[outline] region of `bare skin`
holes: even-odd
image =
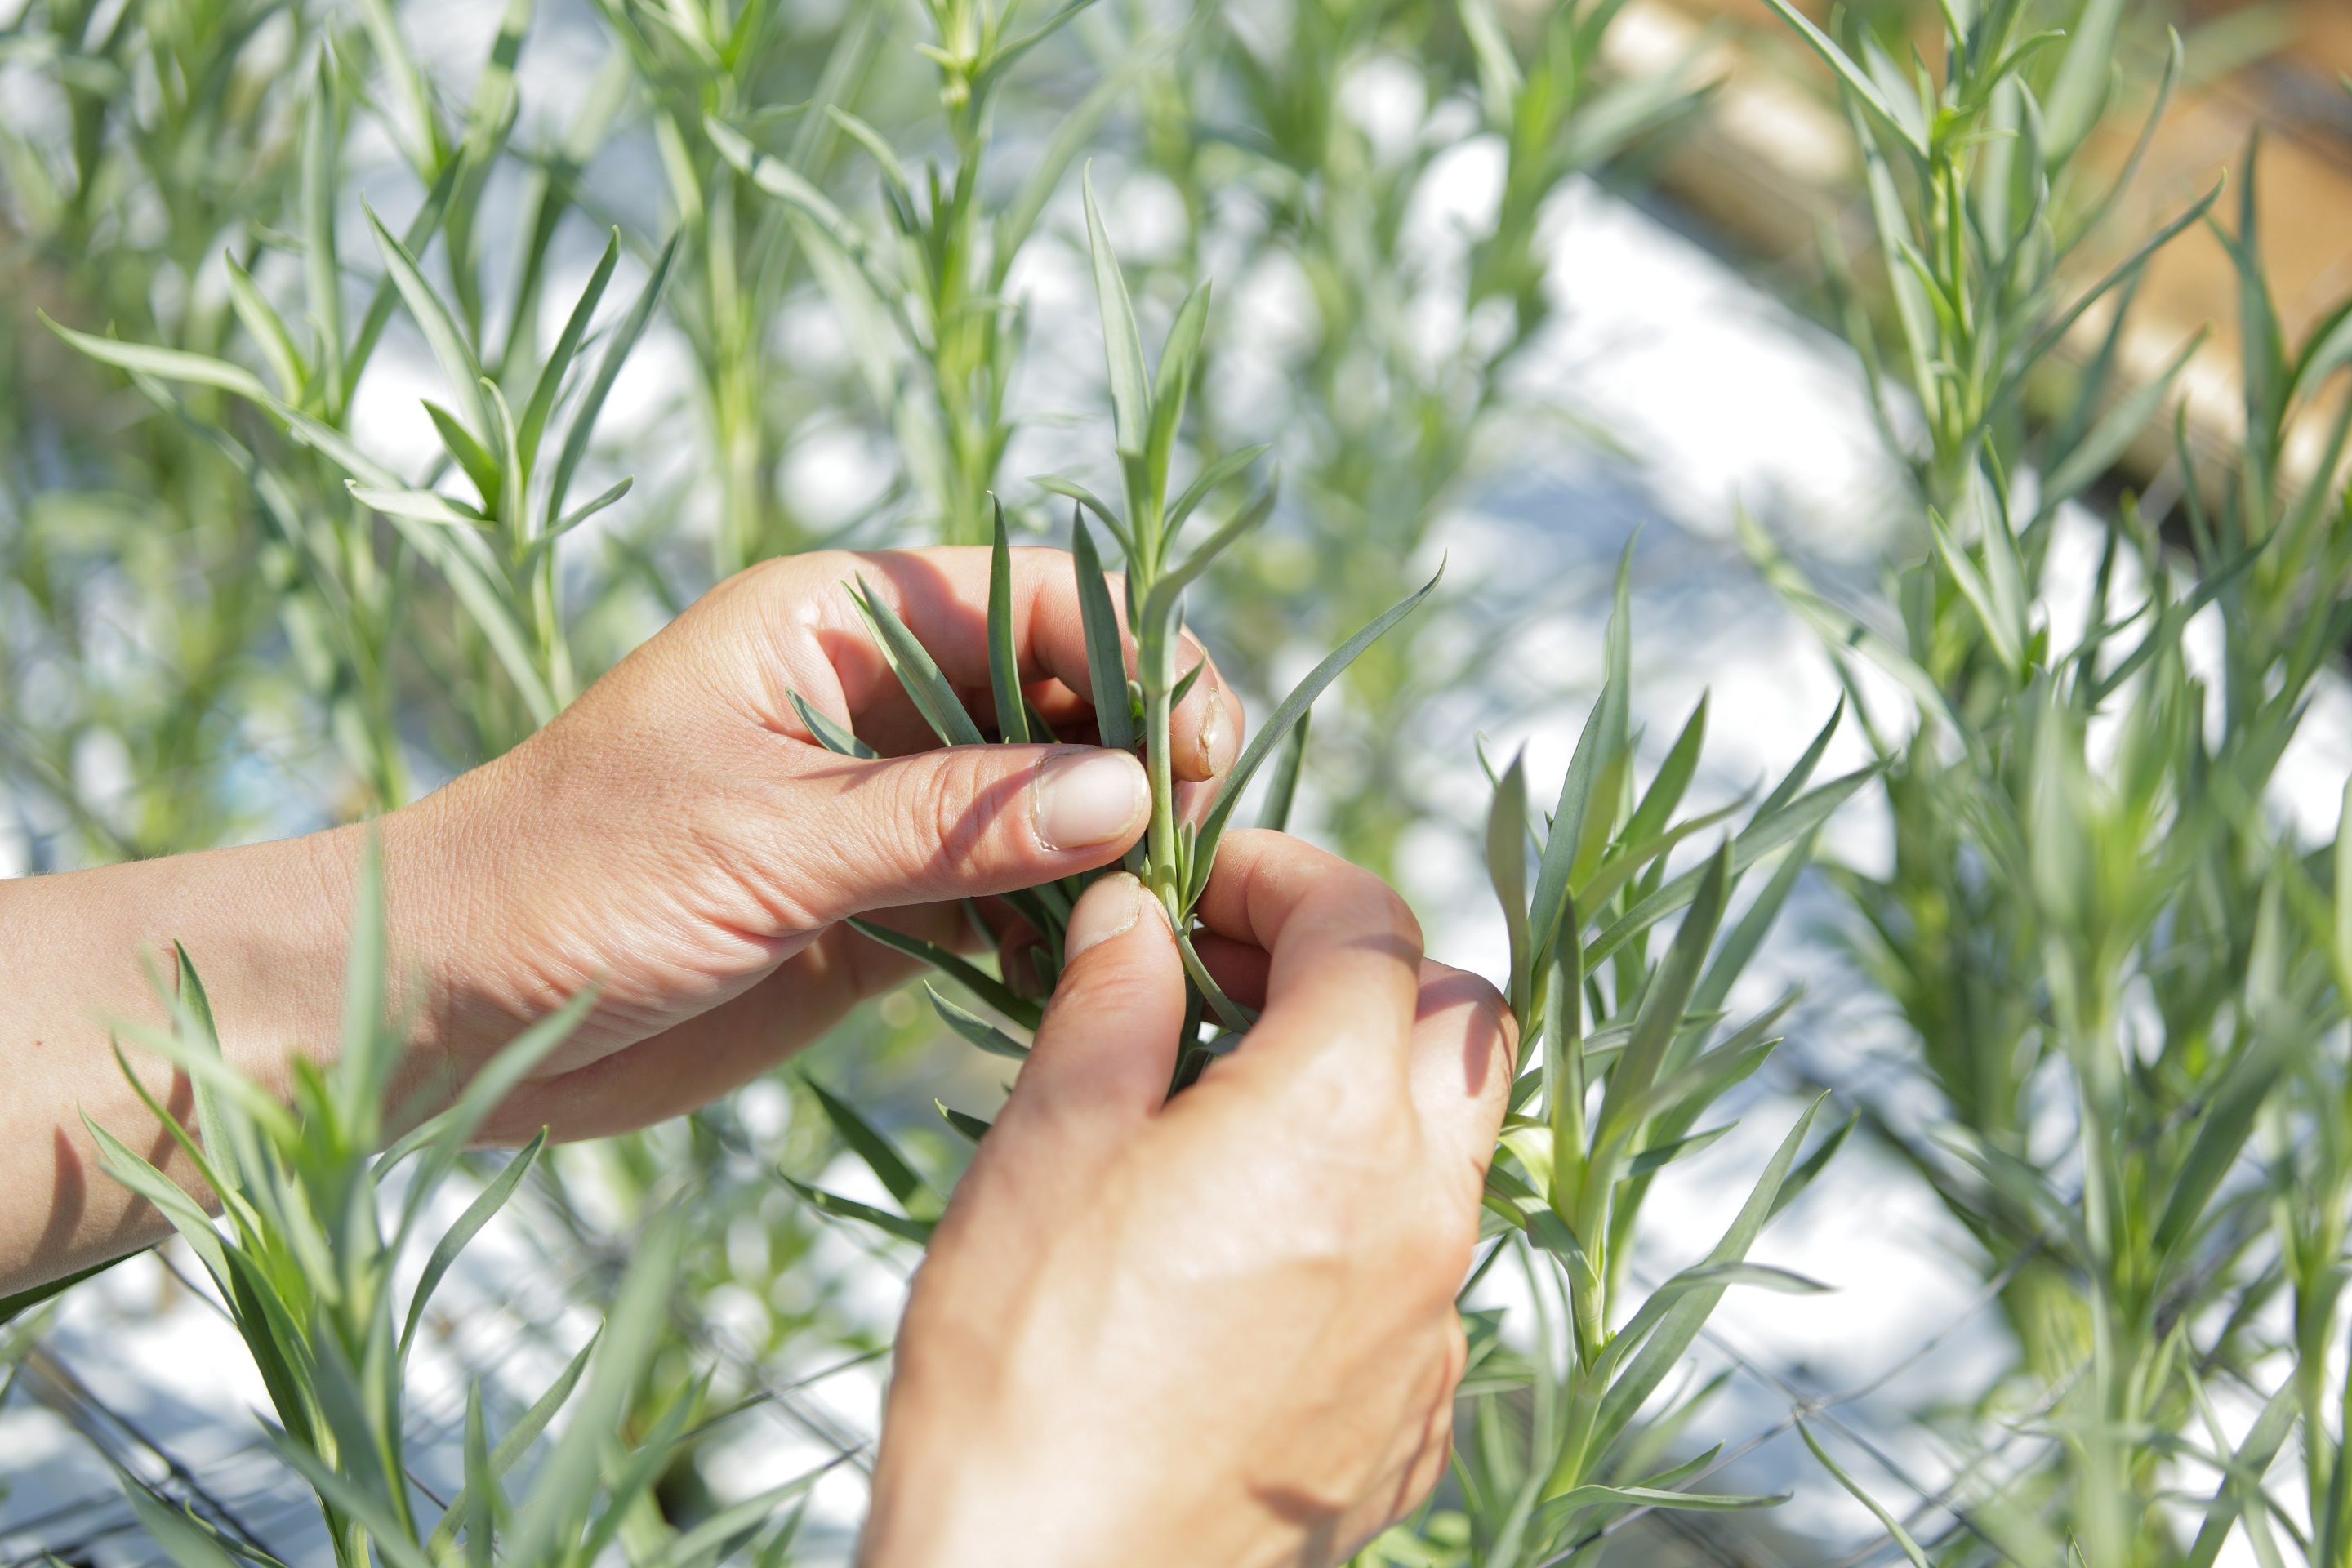
[[[992,712],[984,638],[988,552],[940,550],[863,555],[818,553],[769,563],[721,584],[516,750],[380,821],[393,951],[419,1017],[402,1098],[446,1096],[522,1028],[592,982],[601,997],[587,1023],[500,1111],[487,1136],[519,1142],[547,1124],[558,1138],[594,1137],[677,1115],[742,1083],[822,1034],[858,1000],[902,982],[914,965],[837,923],[861,912],[936,939],[957,940],[968,927],[953,900],[998,893],[1110,862],[1141,832],[1149,810],[1144,772],[1131,758],[1083,746],[940,750],[873,646],[841,584],[860,572],[900,613],[980,715]],[[284,1088],[294,1052],[324,1053],[336,1041],[349,917],[366,829],[352,827],[273,843],[0,884],[0,1290],[17,1290],[160,1238],[162,1221],[101,1174],[81,1110],[194,1189],[194,1173],[123,1080],[109,1043],[109,1019],[163,1020],[144,964],[184,942],[205,984],[231,1059],[264,1083]],[[1062,736],[1088,739],[1082,633],[1067,556],[1049,550],[1015,552],[1015,640],[1029,696]],[[1171,757],[1180,779],[1213,780],[1239,753],[1241,709],[1219,681],[1204,677],[1172,719]],[[816,746],[788,701],[788,689],[845,722],[889,760],[856,762]],[[133,1054],[152,1091],[180,1114],[190,1109],[185,1082]]]
[[[1210,962],[1239,997],[1265,1010],[1244,1044],[1178,1099],[1165,1099],[1184,1004],[1180,963],[1159,906],[1124,875],[1098,882],[1073,913],[1069,965],[1011,1099],[953,1198],[917,1279],[898,1350],[864,1561],[874,1568],[1318,1564],[1339,1562],[1425,1497],[1444,1469],[1465,1346],[1452,1299],[1468,1267],[1484,1177],[1510,1085],[1514,1029],[1498,995],[1480,979],[1423,960],[1419,927],[1378,878],[1282,835],[1244,832],[1225,841],[1203,905]]]
[[[1277,834],[1230,835],[1203,903],[1202,955],[1234,995],[1265,1010],[1242,1047],[1172,1103],[1164,1095],[1183,1006],[1181,971],[1165,918],[1129,877],[1104,879],[1073,915],[1067,969],[1013,1095],[942,1222],[902,1329],[864,1559],[870,1568],[997,1563],[1330,1563],[1424,1497],[1444,1468],[1463,1343],[1451,1303],[1475,1236],[1479,1187],[1509,1082],[1513,1026],[1490,986],[1423,960],[1418,926],[1379,879]],[[1149,790],[1133,757],[1093,748],[1080,625],[1067,556],[1016,552],[1014,622],[1026,697],[1070,744],[938,750],[839,587],[859,572],[898,609],[979,716],[991,714],[984,636],[987,552],[942,550],[775,561],[721,584],[521,747],[379,823],[393,952],[417,1020],[400,1094],[427,1106],[455,1091],[515,1034],[593,983],[599,997],[584,1026],[498,1112],[491,1140],[594,1137],[677,1115],[763,1072],[913,966],[839,923],[856,913],[946,942],[969,930],[959,904],[1112,862],[1146,826]],[[163,1223],[100,1173],[83,1111],[197,1191],[184,1159],[120,1076],[108,1021],[163,1017],[143,963],[182,941],[205,981],[229,1058],[268,1086],[335,1041],[351,906],[367,830],[352,829],[0,886],[0,1295],[157,1240]],[[1173,716],[1169,751],[1186,794],[1205,799],[1238,755],[1242,711],[1212,668]],[[814,743],[786,692],[853,726],[884,760],[845,760]],[[158,1099],[184,1118],[186,1080],[133,1058]]]

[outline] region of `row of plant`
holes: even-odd
[[[1538,412],[1515,405],[1508,375],[1557,310],[1546,285],[1549,198],[1693,102],[1689,82],[1608,80],[1600,47],[1619,8],[1315,3],[1264,21],[1210,11],[1167,30],[1148,16],[934,3],[910,49],[904,17],[866,7],[814,23],[782,5],[605,1],[608,64],[558,121],[524,115],[521,53],[544,25],[518,3],[467,91],[420,64],[394,9],[38,5],[10,30],[13,56],[50,93],[56,136],[9,132],[11,266],[57,322],[10,319],[5,784],[47,864],[217,842],[271,818],[290,791],[322,816],[399,804],[420,777],[496,753],[553,713],[665,605],[712,574],[812,541],[782,476],[804,442],[861,427],[894,454],[866,537],[1006,542],[1066,496],[1097,657],[1096,705],[1107,744],[1158,734],[1187,674],[1173,663],[1187,588],[1249,675],[1289,650],[1276,626],[1325,647],[1348,638],[1260,731],[1223,801],[1196,828],[1175,812],[1163,759],[1136,868],[1181,918],[1241,786],[1289,742],[1264,818],[1280,823],[1307,765],[1328,770],[1326,826],[1378,865],[1422,807],[1411,798],[1410,736],[1465,680],[1409,616],[1416,552],[1486,441]],[[2084,151],[2126,107],[2154,124],[2179,64],[2159,84],[2111,74],[2118,0],[1945,0],[1933,67],[1910,48],[1907,17],[1835,37],[1783,5],[1785,21],[1830,66],[1854,130],[1872,254],[1832,258],[1832,320],[1862,355],[1890,449],[1912,479],[1885,609],[1834,605],[1760,531],[1750,543],[1766,577],[1824,632],[1876,763],[1816,784],[1839,717],[1758,801],[1679,817],[1704,746],[1705,705],[1647,768],[1631,716],[1631,597],[1621,571],[1606,676],[1552,810],[1532,816],[1523,765],[1497,778],[1487,855],[1528,1050],[1495,1175],[1482,1267],[1525,1274],[1533,1320],[1472,1319],[1474,1361],[1454,1479],[1367,1561],[1548,1563],[1601,1549],[1649,1510],[1756,1507],[1705,1485],[1725,1458],[1688,1442],[1713,1384],[1664,1396],[1668,1378],[1732,1287],[1813,1289],[1748,1256],[1766,1223],[1824,1169],[1847,1116],[1800,1116],[1717,1246],[1644,1291],[1630,1270],[1654,1175],[1727,1130],[1700,1124],[1773,1058],[1783,1002],[1730,1017],[1732,994],[1843,802],[1884,790],[1896,833],[1891,870],[1830,868],[1856,916],[1857,961],[1917,1040],[1937,1125],[1857,1101],[1979,1246],[2020,1352],[2014,1374],[1948,1427],[1959,1479],[1916,1510],[1891,1510],[1818,1448],[1915,1561],[2211,1561],[2233,1528],[2265,1559],[2338,1560],[2342,1405],[2328,1369],[2344,1247],[2343,985],[2352,979],[2352,892],[2264,808],[2297,724],[2341,643],[2350,544],[2336,474],[2351,341],[2339,313],[2287,348],[2260,270],[2252,157],[2215,226],[2240,266],[2246,434],[2220,465],[2181,448],[2179,514],[2098,523],[2067,504],[2164,406],[2172,373],[2117,380],[2130,303],[2148,258],[2212,216],[2210,197],[2150,236],[2112,234],[2116,188]],[[263,1368],[288,1462],[317,1488],[341,1560],[784,1562],[806,1479],[752,1499],[718,1497],[698,1466],[709,1426],[841,1328],[820,1306],[778,1310],[750,1358],[712,1363],[698,1291],[734,1271],[733,1229],[761,1230],[759,1299],[808,1263],[810,1220],[777,1205],[765,1152],[726,1106],[688,1125],[481,1172],[481,1196],[429,1250],[416,1218],[459,1166],[467,1105],[379,1152],[383,1083],[380,943],[364,909],[337,1065],[289,1110],[217,1065],[198,980],[184,973],[164,1051],[199,1083],[198,1138],[226,1228],[175,1200],[126,1149],[113,1172],[167,1208]],[[402,1374],[457,1250],[520,1191],[523,1221],[604,1256],[635,1250],[599,1340],[534,1405],[467,1415],[464,1495],[418,1507]],[[1037,484],[1013,468],[1034,343],[1016,268],[1056,244],[1088,250],[1108,351],[1110,458]],[[874,1170],[896,1215],[800,1183],[813,1205],[916,1242],[937,1215],[957,1160],[807,1087],[793,1090]],[[1185,215],[1134,301],[1089,197],[1057,234],[1049,216],[1081,153],[1098,142],[1174,191]],[[1287,265],[1316,303],[1276,377],[1289,402],[1227,407],[1222,366],[1263,354],[1209,312],[1206,276]],[[650,329],[690,352],[680,408],[708,463],[633,483],[659,437],[597,430]],[[389,329],[415,333],[437,367],[440,448],[404,469],[354,416]],[[1414,249],[1411,208],[1449,153],[1494,137],[1505,158],[1497,210],[1450,263]],[[943,960],[954,1035],[1003,1056],[1036,1010],[1007,977]],[[267,1546],[134,1488],[150,1529],[179,1562],[267,1561]],[[1346,104],[1368,67],[1403,65],[1425,95],[1403,142],[1375,136]],[[946,743],[986,743],[883,611],[873,629]],[[1118,544],[1139,645],[1130,691],[1099,577],[1094,528]],[[413,192],[386,225],[354,188],[365,146],[394,148]],[[1247,1021],[1198,966],[1191,1070]],[[647,224],[598,161],[649,145],[667,184]],[[2051,567],[2069,529],[2100,539],[2095,582],[2077,594]],[[1064,887],[1020,900],[1051,984]],[[2327,436],[2308,479],[2284,463],[2288,430],[2316,409]],[[2076,384],[2053,415],[2026,389],[2062,356]],[[2297,1505],[2263,1489],[2291,1441],[2303,1457]],[[516,251],[489,255],[487,214],[517,195]],[[1904,703],[1874,707],[1852,661],[1892,676]],[[1433,300],[1458,323],[1444,351],[1414,334]],[[1293,622],[1263,612],[1300,579],[1321,589]],[[843,353],[811,354],[793,331],[822,316]],[[988,729],[1018,739],[1030,716],[1001,694]],[[1306,709],[1351,661],[1307,753]],[[2222,654],[2191,658],[2184,633],[2218,620]],[[1287,466],[1292,502],[1251,478],[1271,454]],[[503,1477],[570,1405],[511,1498]],[[403,1251],[428,1250],[423,1284],[392,1287]],[[57,356],[64,343],[120,374],[111,384]]]

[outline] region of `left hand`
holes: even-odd
[[[588,984],[601,990],[590,1019],[498,1113],[484,1136],[519,1142],[545,1123],[562,1139],[636,1128],[708,1102],[818,1037],[857,1001],[902,982],[918,965],[838,923],[860,914],[949,946],[973,935],[960,902],[1066,877],[1113,861],[1144,829],[1150,805],[1145,773],[1132,756],[1080,744],[941,748],[874,644],[843,584],[860,574],[901,616],[983,724],[994,716],[985,637],[989,551],[978,548],[806,555],[770,561],[719,585],[520,747],[386,821],[383,832],[396,938],[423,952],[441,1067],[454,1087],[524,1026]],[[1013,552],[1013,644],[1029,700],[1066,741],[1093,739],[1083,636],[1070,557],[1055,550]],[[1237,757],[1243,714],[1212,668],[1171,718],[1171,758],[1178,779],[1213,781]],[[816,744],[789,702],[788,689],[857,733],[883,760],[843,758]],[[1188,644],[1183,668],[1206,656]]]

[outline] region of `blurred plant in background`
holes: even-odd
[[[2210,1563],[2237,1522],[2261,1562],[2279,1561],[2279,1531],[2313,1563],[2339,1560],[2346,1506],[2336,1468],[2341,1417],[2318,1384],[2337,1331],[2335,1094],[2343,1074],[2351,889],[2326,851],[2311,857],[2266,805],[2277,767],[2352,623],[2352,522],[2339,473],[2347,426],[2336,379],[2352,350],[2339,309],[2295,349],[2284,344],[2258,256],[2257,157],[2249,150],[2226,228],[2212,192],[2146,237],[2105,235],[2183,67],[2178,37],[2121,173],[2096,171],[2084,151],[2119,80],[2111,58],[2123,7],[2110,0],[1947,6],[1941,71],[1901,67],[1869,33],[1833,39],[1780,0],[1770,2],[1835,71],[1862,154],[1884,307],[1874,313],[1833,248],[1836,316],[1868,374],[1889,447],[1913,479],[1906,531],[1919,552],[1888,574],[1893,626],[1835,607],[1756,529],[1748,537],[1767,574],[1831,644],[1885,766],[1895,854],[1886,875],[1839,871],[1857,913],[1856,956],[1913,1035],[1939,1115],[1872,1118],[1979,1245],[2021,1354],[2015,1371],[1947,1434],[1970,1459],[1945,1505],[1957,1523],[1926,1548],[1954,1562]],[[2179,426],[2171,526],[2128,493],[2105,525],[2070,509],[2167,404],[2195,339],[2137,386],[2119,383],[2119,351],[2150,258],[2201,222],[2237,265],[2244,425],[2224,463],[2200,461]],[[2261,1483],[2298,1418],[2309,1486],[2298,1530]],[[2028,418],[2028,384],[2084,338],[2070,398],[2046,418]],[[2283,462],[2291,424],[2310,415],[2324,436],[2313,479],[2288,482]],[[1890,676],[1909,712],[1872,714],[1854,662]],[[2215,1414],[2217,1387],[2262,1412],[2234,1436]],[[2125,257],[2094,281],[2080,263],[2095,244]],[[2200,658],[2189,634],[2218,622],[2219,657]],[[2291,1331],[2268,1307],[2293,1300]]]
[[[1199,445],[1213,458],[1274,433],[1296,499],[1225,586],[1211,624],[1255,674],[1284,657],[1291,636],[1327,645],[1412,588],[1432,527],[1505,442],[1575,439],[1568,414],[1513,396],[1510,375],[1558,311],[1549,273],[1563,191],[1694,112],[1703,101],[1689,61],[1658,77],[1612,77],[1602,54],[1623,0],[1568,0],[1547,6],[1310,0],[1285,10],[1228,8],[1203,15],[1201,43],[1150,83],[1139,163],[1181,198],[1186,226],[1166,265],[1186,279],[1206,268],[1295,294],[1298,306],[1276,325],[1252,312],[1211,347],[1212,365],[1253,374],[1203,376]],[[1391,873],[1400,834],[1427,811],[1396,737],[1412,733],[1512,632],[1507,626],[1444,655],[1423,624],[1402,626],[1352,670],[1317,741],[1322,830],[1358,861]]]

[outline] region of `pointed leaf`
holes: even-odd
[[[934,732],[947,745],[981,745],[986,741],[927,650],[889,605],[860,575],[850,595],[892,670]]]
[[[959,983],[1001,1014],[1023,1026],[1034,1030],[1042,1021],[1042,1007],[1035,1002],[1014,994],[1003,983],[943,948],[854,916],[846,921],[862,935],[926,963]]]
[[[981,1017],[950,1001],[934,986],[925,986],[938,1014],[956,1034],[976,1047],[987,1053],[1016,1060],[1025,1060],[1030,1049]]]
[[[1221,784],[1219,796],[1197,835],[1195,857],[1183,905],[1188,912],[1205,889],[1218,841],[1249,782],[1319,696],[1370,645],[1414,609],[1435,589],[1444,575],[1442,568],[1427,584],[1373,619],[1317,667],[1290,693],[1249,743],[1234,767]]]
[[[1022,692],[1013,623],[1010,543],[1002,502],[993,499],[993,521],[991,568],[988,595],[987,628],[991,678],[1000,734],[1007,743],[1026,744],[1032,740],[1026,723],[1027,709]]]
[[[856,738],[848,729],[837,723],[808,702],[795,690],[788,690],[787,695],[796,712],[819,743],[830,752],[864,760],[876,760],[878,755],[872,748]]]
[[[1082,174],[1083,196],[1098,308],[1104,336],[1118,448],[1126,452],[1141,453],[1148,443],[1152,405],[1143,369],[1141,345],[1123,275],[1104,229],[1092,185],[1090,163]]]
[[[1073,555],[1076,586],[1087,658],[1091,694],[1101,745],[1109,750],[1134,751],[1138,741],[1128,700],[1124,644],[1099,558],[1083,520],[1073,508]]]

